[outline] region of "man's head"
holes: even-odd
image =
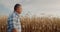
[[[14,11],[18,13],[19,14],[22,12],[22,8],[21,4],[16,4],[14,7]]]

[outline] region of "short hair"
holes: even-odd
[[[17,4],[14,6],[14,10],[16,10],[17,7],[21,6],[21,4]]]

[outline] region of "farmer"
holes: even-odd
[[[21,14],[22,10],[22,8],[21,4],[17,4],[14,6],[14,10],[12,14],[10,16],[9,14],[8,21],[8,25],[7,32],[21,32],[21,25],[20,21],[19,14]]]

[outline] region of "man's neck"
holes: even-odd
[[[14,11],[19,17],[20,14],[18,12]]]

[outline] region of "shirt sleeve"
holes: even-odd
[[[15,14],[14,14],[8,18],[8,32],[12,32],[10,31],[14,28],[20,31],[21,29],[21,25],[19,17]]]
[[[18,19],[17,18],[13,16],[14,17],[9,17],[8,20],[8,31],[10,31],[14,28],[17,28],[18,23]]]
[[[21,24],[19,20],[21,19],[14,17],[13,20],[13,24],[14,28],[18,30],[20,32],[21,32]]]
[[[20,30],[21,30],[21,26],[20,19],[18,17],[14,17],[13,20],[13,25],[15,29]]]
[[[14,28],[17,28],[18,23],[18,19],[16,17],[14,18],[13,19],[13,24]]]

